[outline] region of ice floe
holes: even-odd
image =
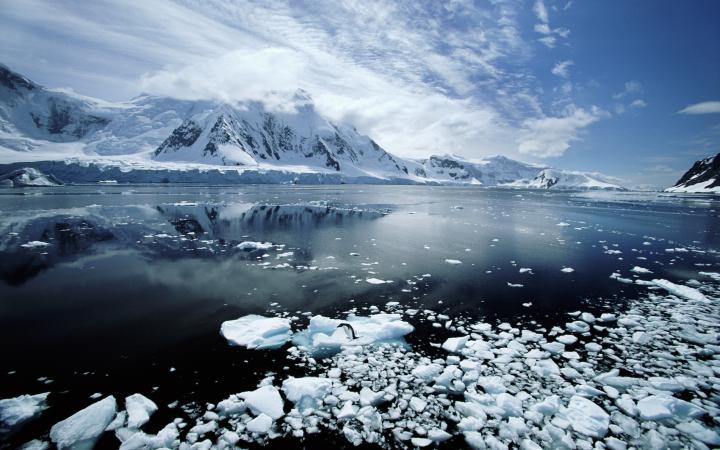
[[[256,315],[248,315],[237,319],[223,322],[221,326],[221,334],[232,344],[258,350],[271,349],[280,347],[290,339],[292,334],[289,319],[276,317],[267,317]]]
[[[115,397],[109,396],[104,399],[97,402],[77,412],[66,419],[55,424],[50,431],[50,438],[60,450],[67,448],[74,449],[91,449],[99,437],[105,430],[115,416],[117,407]]]
[[[0,399],[0,431],[12,429],[33,418],[38,416],[41,412],[47,408],[47,399],[49,392],[31,395],[21,395],[17,397],[4,399]]]

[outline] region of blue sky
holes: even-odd
[[[334,120],[351,122],[393,153],[414,158],[432,153],[456,153],[473,159],[495,154],[572,169],[600,171],[635,183],[662,186],[672,183],[694,160],[720,151],[720,2],[709,0],[685,2],[666,0],[639,1],[513,0],[426,2],[381,0],[309,1],[247,1],[213,0],[93,2],[72,1],[0,0],[0,61],[49,87],[68,87],[82,94],[120,102],[142,92],[186,98],[257,99],[277,109],[297,87],[309,91],[320,110]]]

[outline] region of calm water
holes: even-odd
[[[363,308],[395,301],[452,315],[459,314],[510,321],[533,320],[551,325],[564,322],[566,312],[600,309],[640,294],[644,288],[609,279],[614,271],[632,279],[631,267],[640,266],[653,270],[654,276],[677,282],[695,278],[699,270],[717,271],[720,230],[716,201],[710,198],[681,198],[655,194],[557,193],[440,187],[352,186],[330,187],[114,187],[85,186],[46,190],[1,190],[0,199],[0,398],[50,391],[49,410],[8,440],[12,446],[44,434],[52,424],[87,405],[91,393],[113,394],[118,398],[140,391],[160,404],[216,401],[254,386],[265,373],[288,374],[284,350],[260,353],[229,346],[219,334],[220,323],[246,314],[273,311],[337,315],[353,306]],[[407,341],[418,346],[442,340],[445,330],[420,325]],[[162,407],[145,429],[154,432],[180,413]],[[268,250],[246,251],[235,247],[242,241],[262,241],[280,245]],[[113,436],[105,436],[100,446],[118,446]],[[22,247],[30,241],[48,242],[48,246]],[[370,284],[367,279],[386,280],[386,284]]]

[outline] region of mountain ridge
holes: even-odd
[[[67,164],[40,165],[58,171],[52,175],[78,177],[79,169],[65,170],[74,164],[80,167],[119,168],[123,171],[142,170],[148,173],[181,170],[206,173],[210,170],[225,174],[230,170],[258,172],[235,177],[257,181],[263,174],[276,182],[291,182],[297,178],[308,181],[366,182],[374,179],[388,183],[430,183],[558,189],[621,188],[598,183],[573,184],[570,175],[562,177],[565,182],[542,186],[531,181],[549,166],[520,162],[500,155],[472,161],[457,155],[434,155],[416,160],[396,156],[384,149],[371,138],[361,134],[353,126],[334,122],[321,115],[315,108],[310,95],[302,90],[295,91],[291,104],[280,110],[268,110],[262,102],[253,101],[232,103],[204,100],[181,100],[144,94],[125,102],[111,103],[61,90],[48,89],[0,64],[0,162],[12,163],[15,169],[21,162],[63,161]],[[582,172],[591,180],[600,175]],[[554,168],[557,173],[571,174]]]

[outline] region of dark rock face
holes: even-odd
[[[36,84],[24,77],[12,71],[4,65],[0,64],[0,85],[14,92],[19,93],[23,90],[31,91],[38,87]]]
[[[691,168],[678,180],[674,187],[689,187],[693,185],[706,182],[711,180],[715,180],[704,188],[709,189],[720,186],[720,153],[718,154],[695,162]]]
[[[176,151],[181,148],[192,146],[199,137],[202,132],[202,127],[190,120],[185,122],[179,127],[175,129],[169,137],[165,139],[155,152],[155,156],[167,151]]]
[[[557,184],[559,181],[559,177],[547,176],[545,172],[543,171],[534,179],[541,183],[542,187],[549,189],[553,186]]]

